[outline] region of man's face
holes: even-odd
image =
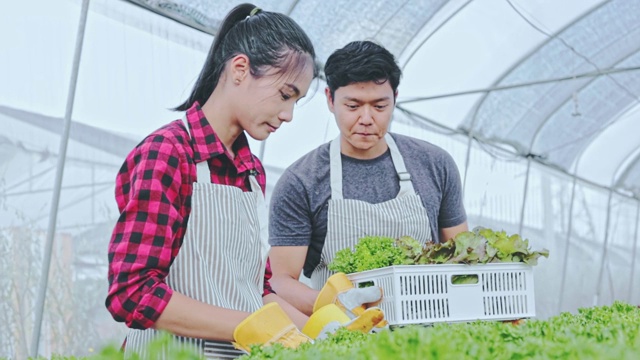
[[[341,152],[348,156],[360,159],[369,159],[374,158],[384,153],[387,147],[384,137],[386,133],[392,116],[395,103],[395,95],[388,81],[380,84],[372,81],[355,83],[336,89],[332,100],[329,88],[324,91],[327,97],[329,109],[334,115],[341,134]]]

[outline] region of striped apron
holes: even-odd
[[[327,232],[319,264],[312,274],[311,281],[312,287],[318,290],[322,288],[327,280],[333,273],[327,267],[335,257],[336,252],[344,248],[354,248],[360,238],[367,236],[382,236],[396,238],[409,235],[423,244],[431,240],[430,220],[419,196],[415,191],[412,184],[410,175],[407,171],[402,157],[393,138],[387,133],[385,139],[390,150],[392,161],[399,178],[400,190],[396,198],[377,204],[371,204],[364,201],[352,199],[344,199],[342,193],[342,167],[339,136],[330,143],[330,176],[331,198],[328,203],[328,217]]]
[[[194,299],[213,305],[229,309],[251,312],[258,310],[263,304],[262,299],[264,275],[268,250],[267,209],[262,191],[255,177],[250,175],[251,192],[244,192],[236,187],[211,183],[208,165],[206,161],[197,164],[197,182],[193,183],[192,208],[182,246],[170,269],[166,282],[170,288]],[[235,349],[231,343],[175,336],[176,340],[172,346],[181,347],[188,346],[193,348],[207,359],[232,359],[246,353]],[[139,330],[131,329],[127,337],[125,355],[135,352],[144,355],[146,344],[155,338],[157,331],[153,329]],[[185,118],[185,126],[189,129]]]

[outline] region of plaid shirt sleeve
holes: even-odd
[[[172,295],[172,291],[163,280],[168,274],[170,264],[177,254],[184,236],[181,192],[182,176],[186,169],[180,167],[180,154],[174,141],[164,136],[156,134],[147,138],[127,157],[116,179],[116,200],[121,213],[113,232],[108,251],[109,261],[108,277],[109,285],[106,306],[116,321],[125,322],[129,328],[144,329],[151,327],[163,311]]]
[[[264,297],[265,296],[269,294],[276,294],[276,293],[272,288],[270,284],[270,280],[272,276],[272,274],[269,257],[267,260],[264,279],[264,288],[262,296]]]

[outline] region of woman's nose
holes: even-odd
[[[279,113],[278,118],[283,122],[289,122],[292,120],[293,114],[293,106],[290,108],[288,108],[284,110]]]

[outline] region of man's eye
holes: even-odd
[[[386,108],[388,106],[386,105],[378,105],[375,107],[379,110],[382,110]]]
[[[350,104],[346,104],[346,108],[347,107],[350,109],[355,109],[359,106],[358,105]]]

